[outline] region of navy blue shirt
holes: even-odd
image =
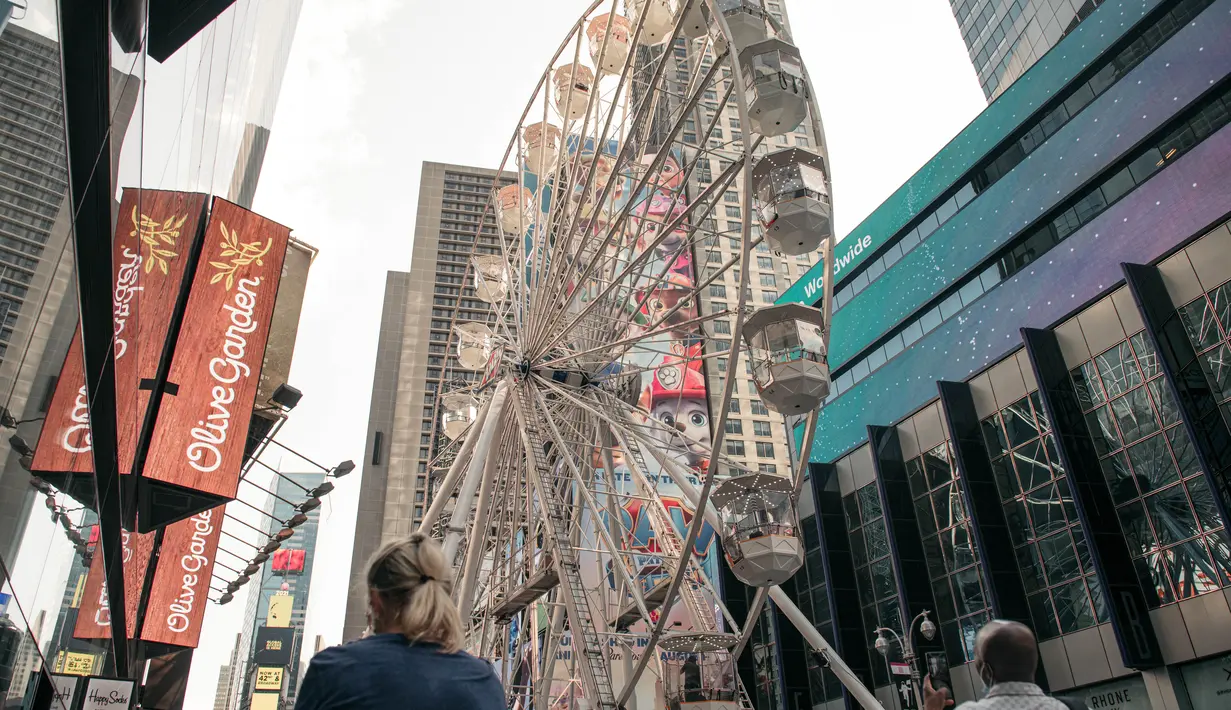
[[[446,708],[460,710],[505,710],[504,693],[498,677],[490,664],[466,653],[444,654],[437,645],[426,643],[409,644],[403,634],[387,633],[371,636],[345,645],[328,648],[313,657],[298,694],[295,710],[352,710],[396,707],[405,710]]]

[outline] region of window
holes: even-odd
[[[739,440],[730,440],[730,439],[725,442],[725,450],[728,455],[739,456],[743,456],[745,453],[745,449],[744,442]]]
[[[741,208],[736,205],[725,205],[725,214],[727,218],[738,219],[742,217]]]
[[[775,456],[773,443],[769,442],[759,442],[755,442],[758,457],[771,458]]]
[[[758,269],[767,270],[773,271],[774,267],[774,263],[772,257],[758,256],[756,257]]]
[[[769,412],[763,403],[763,402],[758,399],[751,402],[751,412],[755,415],[768,416]]]
[[[759,275],[760,286],[775,286],[777,285],[775,273],[763,273]]]
[[[808,137],[803,136],[795,136],[795,145],[799,147],[807,147],[810,145]]]
[[[1092,569],[1089,545],[1077,516],[1069,481],[1058,456],[1058,448],[1037,390],[982,422],[985,443],[992,458],[993,473],[1001,497],[1026,591],[1034,628],[1040,639],[1053,638],[1107,621],[1109,617],[1104,592]]]
[[[862,607],[863,625],[869,632],[880,627],[887,627],[900,634],[904,634],[898,595],[898,590],[879,493],[875,483],[870,483],[842,497],[857,587]],[[887,662],[901,662],[901,649],[892,644],[887,657],[876,653],[871,654],[873,680],[876,686],[888,685],[890,678]]]
[[[759,472],[764,473],[777,473],[777,468],[776,464],[758,463],[757,467]]]
[[[724,429],[727,434],[743,434],[742,422],[739,420],[730,418],[726,421]]]
[[[728,358],[716,358],[716,365],[719,373],[724,373],[727,371],[728,363]]]
[[[765,436],[767,437],[772,435],[771,424],[767,421],[758,421],[753,421],[754,434],[758,436]]]
[[[762,300],[766,303],[772,303],[777,300],[778,296],[779,295],[777,291],[772,291],[764,290],[761,292]]]
[[[740,400],[733,398],[729,401],[728,412],[731,413],[737,414],[741,413]]]
[[[1149,605],[1167,604],[1215,590],[1231,580],[1231,560],[1226,557],[1225,527],[1187,432],[1181,423],[1179,406],[1162,374],[1156,353],[1143,331],[1121,342],[1070,372],[1115,503]],[[1207,294],[1180,309],[1180,318],[1198,350],[1220,336],[1218,312],[1205,306],[1223,300],[1217,288],[1212,298]],[[1217,344],[1199,357],[1207,365],[1218,348]]]
[[[951,446],[944,442],[919,457],[909,460],[906,465],[907,477],[914,502],[916,520],[923,543],[928,572],[937,606],[937,615],[942,631],[941,637],[949,654],[966,662],[973,659],[973,642],[978,629],[988,621],[990,608],[972,529],[963,501],[961,474],[955,465]]]
[[[724,192],[724,202],[737,203],[739,202],[739,196],[737,191],[729,190]]]
[[[713,331],[717,334],[731,334],[730,322],[723,320],[715,320],[713,323]]]

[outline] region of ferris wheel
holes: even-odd
[[[752,707],[733,666],[770,596],[865,708],[882,707],[778,586],[804,563],[795,511],[804,469],[784,475],[755,469],[723,449],[726,418],[740,362],[747,358],[762,403],[791,421],[806,416],[803,463],[830,383],[827,361],[834,247],[827,158],[807,73],[788,33],[757,0],[597,0],[577,21],[540,78],[499,166],[516,181],[494,189],[487,207],[503,238],[484,241],[481,226],[466,278],[476,297],[492,305],[496,322],[458,324],[453,331],[457,367],[483,373],[480,380],[445,393],[443,430],[452,440],[432,464],[443,473],[421,527],[442,537],[446,556],[457,563],[453,592],[468,626],[470,651],[497,664],[512,708]],[[752,306],[749,285],[752,254],[763,242],[779,256],[820,252],[825,265],[823,306]],[[722,601],[720,556],[740,581],[758,590],[747,618],[735,618]],[[770,139],[809,126],[820,146],[770,150]],[[719,392],[709,393],[707,371],[720,362],[729,372]],[[743,198],[730,210],[731,191]],[[720,303],[710,296],[732,290]]]

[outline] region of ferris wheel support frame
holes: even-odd
[[[493,400],[488,399],[480,408],[475,420],[462,435],[464,439],[449,469],[436,492],[421,522],[417,532],[428,534],[438,519],[460,478],[478,439],[472,432],[482,430]]]
[[[471,610],[478,569],[485,556],[484,549],[491,523],[489,519],[492,507],[493,490],[496,486],[497,470],[507,476],[507,463],[496,456],[488,455],[485,460],[471,535],[468,541],[458,593],[458,607],[463,610]],[[501,440],[507,442],[508,434],[502,427]],[[468,625],[473,616],[469,615],[465,620]]]
[[[488,416],[478,434],[478,441],[472,454],[455,503],[455,507],[450,517],[443,545],[444,556],[447,564],[451,567],[455,564],[457,549],[461,538],[465,533],[475,495],[487,468],[485,463],[490,457],[492,441],[504,426],[505,412],[508,400],[509,383],[507,377],[498,383],[492,397]]]

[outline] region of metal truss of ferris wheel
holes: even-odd
[[[694,550],[704,522],[725,535],[740,526],[719,518],[712,496],[733,512],[765,514],[770,500],[784,504],[788,521],[803,477],[760,474],[721,453],[734,377],[727,377],[704,436],[650,415],[646,407],[669,370],[675,379],[701,376],[701,364],[721,357],[737,372],[748,315],[750,255],[762,238],[752,236],[754,179],[781,167],[801,175],[801,165],[824,165],[823,134],[804,74],[781,69],[782,87],[807,96],[786,107],[802,107],[821,145],[820,156],[783,150],[757,160],[764,137],[793,130],[769,125],[776,118],[791,124],[792,113],[759,95],[756,81],[744,82],[751,67],[798,58],[785,32],[751,0],[601,0],[591,5],[559,48],[529,101],[500,166],[517,174],[517,183],[495,190],[489,207],[500,226],[499,253],[476,253],[465,278],[496,311],[495,330],[471,323],[456,327],[458,362],[463,369],[488,369],[481,402],[476,387],[450,391],[444,430],[455,438],[432,465],[445,471],[421,528],[443,536],[446,555],[456,563],[454,594],[468,623],[471,650],[500,664],[512,706],[545,708],[553,704],[553,681],[576,686],[592,707],[614,709],[627,703],[644,671],[661,674],[656,647],[733,660],[744,649],[766,597],[773,598],[865,708],[881,707],[773,581],[798,569],[789,525],[755,540],[723,539],[728,558],[760,587],[747,619],[735,619],[723,605]],[[814,379],[829,339],[833,237],[830,229],[820,243],[826,263],[824,307],[770,324],[809,329],[815,343],[755,366],[778,369],[777,395],[802,381],[827,386],[828,370]],[[790,217],[787,210],[828,197],[827,176],[811,194],[800,185],[779,206],[780,225],[822,225],[806,209]],[[701,294],[737,273],[735,307],[701,314]],[[660,490],[666,480],[698,511],[681,534]],[[726,209],[728,188],[743,183],[739,231],[719,232],[714,216]],[[655,537],[655,550],[639,549],[622,514],[626,506],[637,506]],[[752,707],[742,687],[728,696],[713,695],[707,709]],[[726,142],[714,137],[731,103],[738,111],[740,132]],[[666,632],[669,612],[683,608],[694,633]],[[816,425],[815,407],[825,395],[814,386],[805,437],[804,463]],[[706,334],[715,319],[732,319],[729,347]],[[556,661],[567,631],[574,652]],[[774,315],[752,317],[758,333]],[[524,656],[531,659],[527,673],[513,667]],[[727,257],[719,248],[729,241],[738,253]],[[679,37],[688,38],[682,55],[674,49]],[[613,477],[620,457],[627,476]],[[680,383],[675,412],[686,392]]]

